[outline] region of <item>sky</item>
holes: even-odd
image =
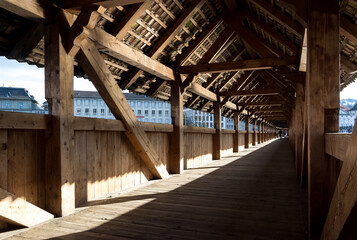
[[[19,63],[15,60],[9,60],[4,57],[0,57],[0,86],[11,87],[18,87],[25,88],[29,91],[31,95],[34,95],[36,100],[41,104],[45,101],[44,92],[44,68],[39,68],[33,65],[29,65],[26,63]],[[89,80],[75,77],[74,80],[74,90],[78,90],[97,91],[93,85]],[[353,99],[357,99],[357,81],[352,83],[346,88],[341,92],[340,97],[342,99],[352,98]]]

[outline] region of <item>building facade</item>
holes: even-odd
[[[24,88],[2,87],[0,87],[0,110],[3,111],[21,112],[36,113],[44,113],[44,111],[38,104],[38,103],[30,93]]]
[[[340,109],[339,122],[340,128],[340,132],[344,132],[349,133],[353,131],[353,129],[355,122],[357,118],[357,103],[354,107],[349,110],[341,107]]]

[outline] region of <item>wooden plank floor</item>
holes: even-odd
[[[10,239],[46,239],[50,238],[61,239],[275,239],[307,239],[306,195],[306,191],[300,188],[295,180],[295,171],[289,148],[288,139],[271,141],[226,157],[219,161],[214,161],[200,169],[188,170],[183,174],[174,176],[164,181],[159,181],[112,199],[94,202],[88,207],[69,216],[57,219],[32,228],[11,237]]]

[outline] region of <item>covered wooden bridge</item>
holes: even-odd
[[[82,238],[115,239],[139,238],[160,239],[174,238],[195,239],[352,239],[356,236],[357,162],[357,130],[351,135],[339,134],[339,90],[355,79],[357,32],[356,19],[357,5],[354,0],[318,0],[302,1],[280,0],[62,0],[0,0],[0,55],[45,68],[45,93],[49,106],[49,115],[0,112],[0,227],[7,230],[14,225],[29,227],[28,231],[15,235],[13,239],[46,238],[78,239]],[[93,83],[117,120],[78,118],[73,116],[73,76],[88,78]],[[171,102],[172,124],[140,123],[122,93],[123,89]],[[183,107],[214,113],[214,129],[183,126]],[[235,130],[221,130],[221,116],[234,118]],[[274,140],[274,133],[280,129],[289,129],[289,140]],[[243,120],[247,129],[241,132],[237,126]],[[304,187],[309,190],[304,196]]]

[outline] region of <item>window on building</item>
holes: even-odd
[[[149,115],[148,114],[148,110],[145,110],[145,116]]]
[[[105,111],[105,109],[104,108],[100,109],[101,116],[102,115],[104,115]]]
[[[87,98],[84,102],[85,106],[89,106],[89,100]]]
[[[165,116],[168,116],[169,115],[169,111],[167,110],[165,110]]]
[[[82,100],[78,99],[76,101],[77,106],[81,105],[81,101]]]
[[[89,108],[85,108],[85,113],[84,111],[85,115],[89,115]]]
[[[147,122],[150,120],[148,118],[144,118],[144,121]]]
[[[165,102],[165,106],[168,108],[169,107],[169,103],[167,102]]]
[[[11,102],[7,101],[5,103],[5,108],[10,108],[10,103]]]
[[[23,108],[23,102],[19,102],[18,105],[20,110],[21,109]]]
[[[162,119],[160,117],[158,120],[158,123],[162,123]]]
[[[142,102],[140,101],[138,101],[137,104],[138,107],[141,107],[142,106]]]
[[[133,107],[135,106],[135,102],[134,101],[130,101],[130,106]]]
[[[152,110],[152,115],[155,115],[156,111],[155,113],[155,110]]]
[[[92,104],[93,106],[97,106],[97,100],[92,100]]]
[[[159,110],[158,113],[159,116],[162,116],[162,110]]]
[[[167,124],[169,124],[169,119],[167,117],[165,120],[166,125]]]
[[[161,108],[162,108],[163,104],[162,102],[158,102],[158,107]]]
[[[147,101],[145,101],[144,104],[145,107],[149,107],[149,102]]]
[[[152,102],[151,105],[151,107],[156,107],[156,102]]]
[[[93,109],[93,115],[97,115],[97,109]]]
[[[102,100],[100,100],[100,104],[101,106],[105,106],[105,102]]]
[[[154,119],[153,117],[151,120],[152,123],[155,123],[156,121],[155,117]]]
[[[138,115],[141,115],[142,113],[141,109],[140,111],[139,109],[137,112]]]
[[[110,110],[108,108],[108,115],[111,115],[112,114]]]
[[[77,108],[76,112],[77,112],[78,115],[81,115],[81,108]]]

